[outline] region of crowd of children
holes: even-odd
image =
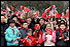
[[[41,17],[39,17],[39,13],[41,13],[39,11],[35,11],[30,9],[26,7],[21,6],[20,9],[20,11],[18,10],[15,11],[13,6],[11,6],[11,10],[8,6],[7,8],[2,10],[1,13],[1,46],[70,46],[69,41],[69,6],[68,9],[66,11],[66,15],[63,11],[62,14],[59,14],[57,10],[56,11],[56,6],[55,5],[51,5],[50,7],[46,9],[44,13],[43,13]]]

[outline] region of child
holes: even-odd
[[[51,24],[49,23],[47,23],[46,26],[45,31],[44,29],[43,33],[46,32],[48,34],[52,35],[53,32],[51,28]]]
[[[55,43],[56,42],[56,34],[55,34],[56,32],[53,32],[51,28],[51,24],[49,23],[46,24],[46,27],[45,30],[43,31],[42,39],[43,39],[44,43],[47,43],[47,40],[48,40],[52,43],[54,42]],[[50,39],[50,40],[49,39],[45,39],[46,35],[51,35],[52,36],[52,39]],[[52,40],[52,42],[50,40]],[[51,45],[50,43],[49,45]],[[46,40],[46,42],[45,41]],[[45,44],[44,44],[45,45]],[[47,44],[48,45],[48,44]]]
[[[41,45],[43,41],[42,40],[42,33],[40,29],[40,25],[38,24],[36,24],[34,28],[35,29],[34,34],[33,32],[35,39],[36,37],[37,44],[38,42],[37,46],[40,46]]]
[[[21,35],[21,39],[25,38],[27,36],[26,31],[28,28],[28,23],[26,22],[24,22],[22,28],[20,30]],[[23,46],[21,43],[19,44]]]
[[[40,22],[39,20],[40,25],[40,29],[43,33],[43,31],[45,27],[45,19],[44,18],[40,18]]]
[[[15,21],[14,20],[10,20],[9,23],[10,26],[6,29],[6,33],[5,38],[7,42],[7,46],[18,46],[18,42],[17,39],[21,37],[19,37],[20,33],[18,29],[17,29],[15,25]],[[16,43],[15,44],[15,42],[16,42]]]
[[[58,30],[56,34],[57,38],[57,46],[66,46],[65,42],[63,42],[67,40],[65,40],[66,38],[66,32],[67,34],[66,28],[64,24],[60,24],[60,28],[59,32]]]
[[[52,41],[51,43],[52,39],[52,35],[48,35],[50,34],[46,35],[46,41],[44,42],[44,46],[55,46],[55,45]]]
[[[34,37],[32,35],[32,29],[27,29],[26,32],[27,32],[27,36],[23,39],[17,39],[21,41],[22,41],[22,42],[24,46],[35,46],[36,45],[36,41]]]

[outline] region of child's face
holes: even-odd
[[[40,19],[40,24],[44,24],[44,20],[42,19]]]
[[[28,28],[28,24],[27,23],[23,23],[23,28]]]
[[[46,29],[49,29],[47,30],[51,29],[51,25],[49,24],[47,24]]]
[[[13,27],[15,26],[15,23],[10,23],[10,26]]]
[[[61,25],[60,28],[62,30],[66,29],[65,28],[65,25]]]
[[[17,18],[15,17],[12,19],[16,22],[17,22]]]
[[[30,36],[32,35],[32,31],[30,31],[27,33],[29,37]]]

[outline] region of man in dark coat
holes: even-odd
[[[60,24],[60,30],[58,32],[57,30],[56,37],[57,42],[56,40],[57,44],[56,46],[66,46],[68,45],[64,42],[66,42],[65,38],[66,40],[66,36],[67,30],[65,29],[65,25],[64,24]]]
[[[5,23],[5,19],[4,15],[1,14],[1,46],[6,46],[5,35],[4,33],[7,28],[8,28],[8,25],[9,24]]]
[[[31,23],[33,23],[35,26],[35,24],[39,24],[39,19],[36,13],[33,13],[33,17]]]

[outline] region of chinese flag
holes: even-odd
[[[61,15],[57,13],[56,14],[56,18],[61,18]]]
[[[14,8],[15,7],[11,6],[11,10],[14,10]]]
[[[25,8],[25,10],[23,11],[29,12],[31,10],[29,8]]]
[[[4,9],[3,10],[6,14],[6,10]]]
[[[20,10],[23,10],[23,6],[20,6]]]
[[[66,15],[66,17],[69,17],[69,10]]]
[[[16,10],[14,14],[16,15],[18,12]]]
[[[39,11],[36,11],[38,17],[39,14]]]

